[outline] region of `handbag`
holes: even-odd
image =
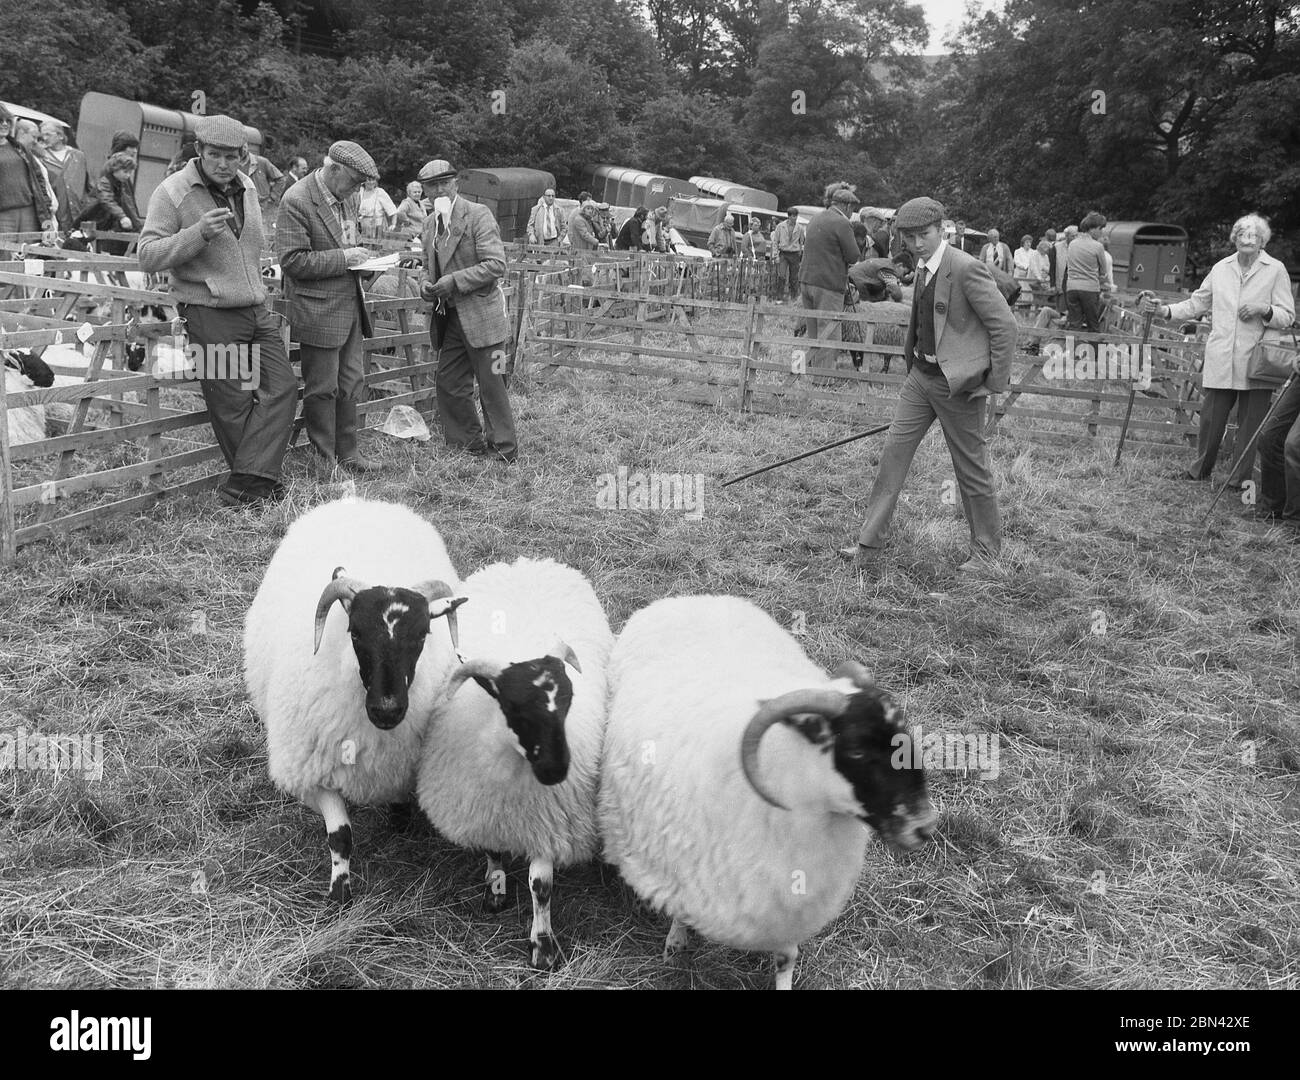
[[[1247,377],[1249,381],[1265,383],[1271,386],[1278,386],[1285,382],[1293,372],[1293,361],[1300,352],[1300,342],[1293,327],[1290,331],[1291,342],[1296,348],[1288,348],[1284,330],[1266,330],[1261,340],[1252,350],[1247,362]]]

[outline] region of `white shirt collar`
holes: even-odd
[[[941,263],[948,246],[946,238],[941,238],[940,244],[933,254],[928,259],[918,261],[917,268],[924,267],[928,275],[933,276]]]

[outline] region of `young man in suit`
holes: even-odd
[[[964,510],[971,531],[971,552],[958,570],[975,570],[981,558],[997,556],[1001,546],[1000,516],[988,459],[985,433],[985,398],[1006,388],[1018,330],[1015,319],[985,263],[945,243],[942,229],[943,205],[928,197],[907,201],[898,211],[896,227],[918,260],[913,304],[904,346],[907,375],[886,441],[857,544],[839,553],[874,572],[917,446],[937,417],[940,423],[951,455]]]
[[[381,467],[359,453],[357,443],[358,407],[364,392],[363,339],[373,335],[358,275],[347,268],[365,261],[370,252],[356,245],[356,201],[352,197],[366,179],[379,177],[373,158],[355,142],[339,141],[331,145],[321,168],[296,182],[281,198],[275,242],[284,278],[289,320],[294,338],[299,342],[304,383],[303,414],[309,441],[322,462],[363,474]]]
[[[431,338],[439,356],[436,378],[437,405],[446,443],[478,456],[513,462],[517,456],[515,425],[504,379],[509,332],[504,295],[498,286],[505,273],[504,249],[497,223],[488,207],[458,198],[457,172],[446,159],[427,162],[417,176],[433,209],[423,227],[424,274],[420,295],[435,306],[431,323]],[[485,423],[481,426],[473,397],[476,380]]]

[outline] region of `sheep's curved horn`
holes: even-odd
[[[835,668],[832,678],[849,678],[861,689],[869,689],[875,686],[874,676],[865,665],[857,661],[848,660],[841,663]]]
[[[342,566],[334,570],[334,576],[322,593],[316,608],[315,625],[314,654],[319,651],[329,610],[336,601],[350,602],[357,593],[367,588],[365,584],[346,575]]]
[[[449,679],[445,693],[446,700],[450,700],[466,680],[472,677],[483,678],[490,680],[495,683],[504,669],[504,665],[485,659],[478,658],[465,661],[456,668]]]
[[[742,737],[740,749],[742,770],[748,783],[763,800],[773,806],[785,810],[790,809],[770,795],[760,780],[757,757],[759,745],[767,729],[777,722],[787,723],[792,716],[803,713],[814,713],[826,716],[836,716],[843,712],[847,704],[845,696],[837,691],[808,688],[789,692],[777,698],[761,702],[758,710],[747,725]]]
[[[547,655],[559,658],[581,673],[582,669],[577,656],[569,645],[557,636],[554,643],[548,651]]]

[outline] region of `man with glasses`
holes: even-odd
[[[300,343],[304,388],[303,411],[309,440],[323,465],[337,464],[352,472],[370,472],[381,466],[359,454],[357,443],[357,415],[364,388],[362,339],[373,335],[358,275],[347,268],[365,262],[370,253],[357,245],[357,192],[367,179],[379,178],[374,159],[354,141],[337,141],[331,145],[320,169],[296,182],[282,197],[275,243],[284,278],[289,320],[293,337]]]
[[[201,116],[195,127],[197,157],[161,183],[152,195],[138,247],[140,269],[147,273],[170,272],[172,293],[192,344],[202,349],[198,376],[215,435],[232,475],[217,489],[220,500],[231,506],[253,505],[282,496],[281,467],[293,423],[297,386],[281,334],[282,319],[269,310],[260,264],[264,232],[255,186],[239,169],[248,153],[244,126],[227,115]]]

